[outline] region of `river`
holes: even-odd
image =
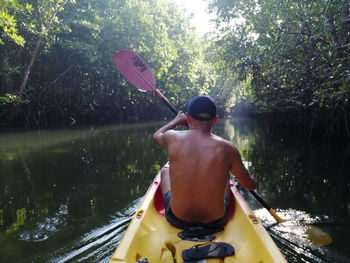
[[[152,142],[151,135],[162,123],[145,123],[60,130],[50,130],[14,133],[4,132],[0,133],[0,262],[107,262],[124,233],[131,218],[154,176],[166,159],[166,152]],[[240,151],[245,164],[251,173],[256,177],[258,184],[257,190],[269,204],[275,208],[281,216],[292,219],[299,224],[286,223],[276,224],[270,214],[245,191],[241,191],[289,262],[350,262],[349,240],[350,236],[350,176],[350,145],[347,141],[328,142],[321,138],[301,138],[293,136],[291,132],[283,134],[275,131],[265,123],[249,119],[221,120],[215,127],[213,132],[233,142]],[[303,229],[303,224],[311,224],[331,236],[333,241],[330,245],[324,246],[315,245],[306,238]]]

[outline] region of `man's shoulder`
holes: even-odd
[[[213,134],[212,133],[212,138],[220,143],[230,146],[234,146],[231,142],[225,139],[220,136]]]
[[[186,130],[169,130],[165,132],[165,134],[176,135],[184,135],[188,133],[188,131]]]
[[[219,144],[220,144],[220,146],[228,151],[233,152],[237,151],[237,149],[233,143],[219,136],[215,135],[214,135],[213,139]]]
[[[170,139],[174,139],[184,137],[182,136],[186,136],[187,132],[186,130],[169,130],[164,133],[164,136]]]

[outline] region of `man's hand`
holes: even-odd
[[[180,126],[187,127],[187,121],[186,114],[181,111],[179,111],[175,118],[170,122],[173,124],[176,128],[176,126]]]

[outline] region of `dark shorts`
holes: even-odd
[[[163,200],[165,209],[165,215],[169,223],[178,228],[183,229],[189,229],[195,227],[199,227],[203,228],[212,229],[223,227],[227,223],[229,215],[230,202],[230,198],[228,194],[226,192],[224,196],[225,204],[225,213],[223,217],[219,219],[212,222],[207,223],[203,223],[191,222],[184,221],[176,217],[171,210],[170,205],[171,195],[171,191],[168,191],[164,196]]]

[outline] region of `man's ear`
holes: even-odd
[[[186,114],[186,119],[188,124],[192,123],[191,122],[191,118],[189,114],[187,112]]]
[[[217,114],[213,119],[211,125],[214,126],[218,119],[218,118]]]

